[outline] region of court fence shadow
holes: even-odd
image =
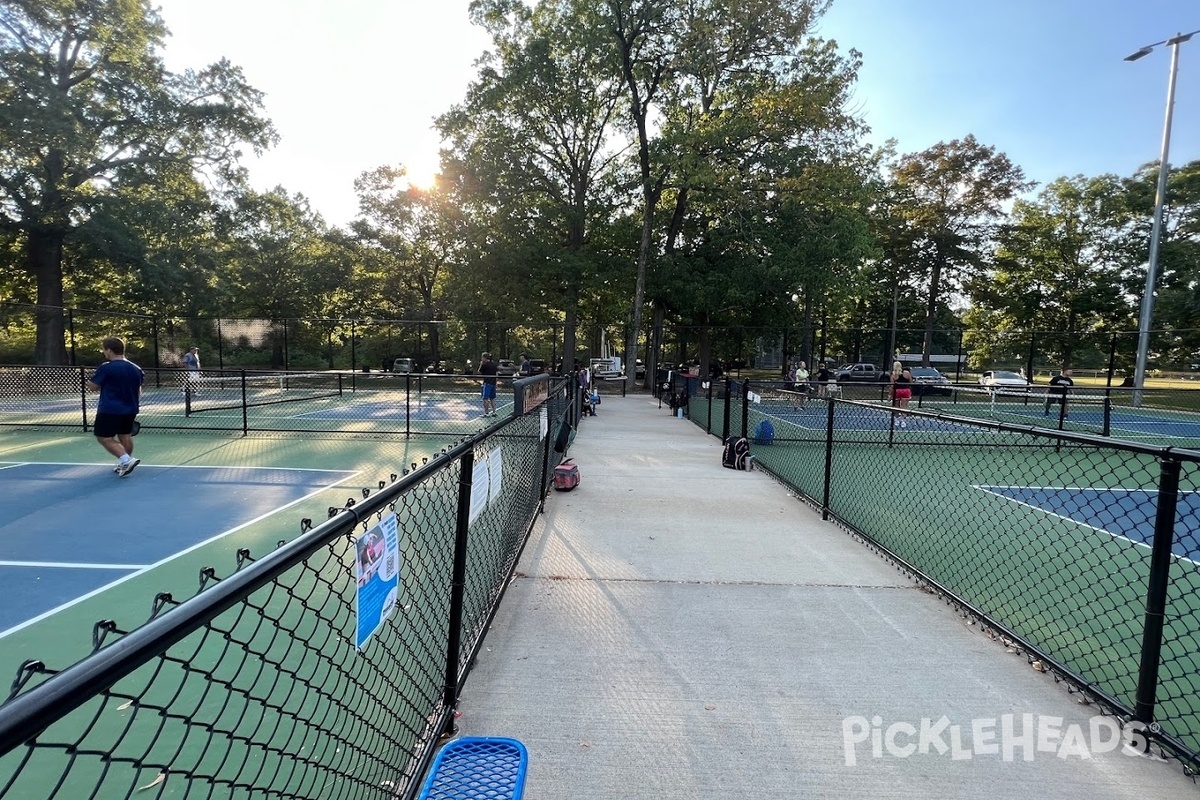
[[[686,394],[686,413],[696,425],[723,440],[748,438],[753,469],[763,469],[929,589],[946,598],[971,622],[1106,712],[1120,717],[1127,743],[1179,759],[1190,775],[1200,771],[1200,451],[1167,445],[1179,440],[1164,432],[1154,445],[1088,432],[1112,424],[1136,436],[1136,414],[1169,426],[1199,424],[1200,419],[1143,397],[1141,406],[1113,395],[1069,397],[1064,408],[1047,409],[1044,396],[997,397],[951,386],[898,404],[888,387],[847,387],[840,392],[766,381],[709,381],[691,377],[659,387],[667,398]]]
[[[72,666],[26,660],[0,710],[0,798],[215,796],[413,798],[440,742],[454,732],[457,701],[561,460],[559,431],[577,423],[580,406],[578,381],[547,378],[548,393],[529,393],[529,408],[445,448],[425,463],[389,473],[319,521],[299,519],[300,534],[264,555],[241,550],[229,575],[207,566],[200,574],[200,591],[190,598],[155,596],[149,620],[127,629],[112,619],[95,623],[92,654]]]

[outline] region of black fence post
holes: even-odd
[[[1138,684],[1135,698],[1134,719],[1147,724],[1153,723],[1168,589],[1174,537],[1174,525],[1178,498],[1181,462],[1165,457],[1161,462],[1154,535],[1152,546]]]
[[[545,499],[549,486],[550,477],[551,441],[555,436],[557,428],[554,424],[554,416],[550,412],[550,400],[546,402],[547,430],[543,440],[543,461],[541,473],[541,481],[537,498],[537,505],[540,511],[545,511]],[[565,413],[561,424],[565,424]],[[540,431],[540,419],[539,421],[539,433]],[[564,390],[564,395],[568,394]]]
[[[467,550],[474,462],[474,448],[463,454],[460,464],[459,490],[452,574],[446,657],[446,665],[443,698],[443,709],[452,712],[457,705],[457,696],[459,680],[459,665],[466,571]],[[452,734],[457,731],[453,713],[448,713],[446,727],[443,733]]]
[[[79,370],[80,379],[81,399],[82,428],[85,433],[89,430],[89,426],[87,410],[87,368],[81,367]]]
[[[405,406],[406,410],[405,427],[405,432],[406,438],[411,436],[411,395],[412,391],[411,372],[405,374]]]
[[[750,383],[748,379],[742,382],[742,405],[741,438],[748,438],[748,417],[749,405]]]
[[[74,309],[67,309],[68,320],[68,324],[70,340],[70,357],[72,366],[77,365],[76,342],[76,336],[74,320]]]
[[[706,427],[706,433],[710,435],[712,434],[712,419],[713,397],[713,380],[711,377],[707,382],[707,399],[708,407]]]
[[[1107,371],[1106,389],[1111,389],[1113,379],[1115,371],[1115,358],[1117,347],[1117,335],[1113,334],[1111,338]]]
[[[732,381],[730,377],[726,375],[725,382],[723,415],[722,442],[727,442],[731,434],[730,430],[731,424],[731,409],[732,395],[731,393]]]
[[[351,383],[351,390],[355,392],[356,386],[355,373],[357,372],[356,349],[356,320],[351,319],[350,342],[350,353]]]
[[[158,316],[152,317],[152,328],[154,344],[155,387],[161,388],[161,363],[159,343],[159,327]]]
[[[827,399],[826,439],[823,494],[822,503],[822,519],[828,521],[830,513],[834,433],[835,427],[835,415],[836,401],[832,399]]]
[[[246,370],[240,370],[240,378],[242,405],[242,428],[243,436],[248,435],[248,398],[246,374]]]
[[[223,338],[221,322],[221,318],[217,318],[216,322],[218,361],[218,366],[222,371],[224,368],[223,353]]]

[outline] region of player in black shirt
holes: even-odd
[[[1074,384],[1070,369],[1064,369],[1058,374],[1051,378],[1046,395],[1044,416],[1049,416],[1051,404],[1057,403],[1060,407],[1062,419],[1067,417],[1067,392]]]

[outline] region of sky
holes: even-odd
[[[1160,156],[1171,49],[1162,47],[1133,64],[1122,59],[1140,47],[1200,28],[1200,5],[1191,0],[835,0],[816,33],[862,53],[863,64],[851,104],[871,128],[872,143],[895,139],[902,154],[971,134],[1007,155],[1041,185],[1063,175],[1129,174]],[[252,185],[262,191],[282,184],[290,193],[303,193],[329,224],[348,225],[358,210],[352,183],[359,174],[385,164],[406,166],[416,183],[428,183],[437,169],[439,141],[431,120],[461,100],[490,39],[468,21],[468,0],[156,0],[172,34],[164,52],[169,69],[200,68],[224,56],[244,70],[248,82],[265,93],[265,112],[281,135],[280,143],[260,158],[246,158]],[[1200,36],[1181,46],[1170,160],[1177,165],[1200,157]]]

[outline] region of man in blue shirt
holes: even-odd
[[[497,416],[496,404],[498,367],[491,359],[490,353],[484,352],[481,356],[481,362],[479,368],[479,374],[483,377],[481,390],[483,406],[483,416]]]
[[[138,413],[144,374],[141,368],[125,358],[125,344],[120,338],[112,337],[103,340],[102,346],[106,362],[99,366],[87,385],[90,390],[101,392],[93,428],[98,442],[103,448],[119,460],[114,471],[122,478],[131,473],[141,460],[132,458],[134,446],[132,434]]]

